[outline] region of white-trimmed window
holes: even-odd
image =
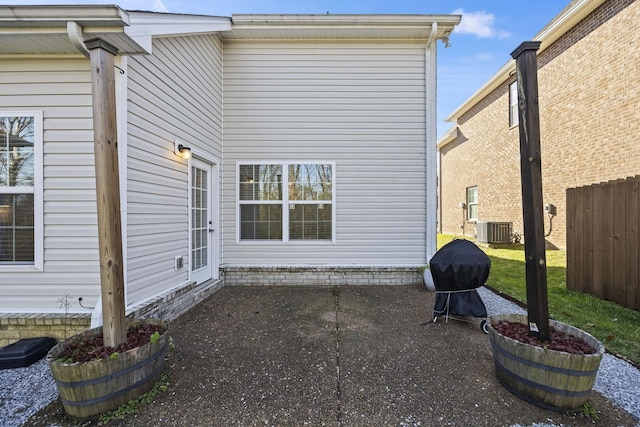
[[[42,166],[42,112],[33,112],[0,111],[0,266],[9,266],[23,265],[41,267],[42,259],[42,180],[41,174]]]
[[[518,105],[518,90],[517,81],[509,84],[509,126],[511,127],[515,126],[519,124]]]
[[[466,188],[467,213],[467,221],[478,221],[478,187],[476,186]]]
[[[306,162],[286,163],[238,163],[238,188],[239,240],[244,241],[266,240],[289,241],[333,241],[334,228],[334,164],[330,162]]]

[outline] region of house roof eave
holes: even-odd
[[[159,36],[175,36],[219,32],[231,29],[231,19],[227,17],[122,10],[118,5],[34,5],[24,6],[0,5],[0,54],[16,55],[15,54],[37,55],[86,53],[82,41],[93,38],[101,38],[118,48],[118,53],[123,55],[151,53],[152,38]]]
[[[460,15],[336,15],[330,14],[318,15],[237,14],[232,16],[232,30],[221,33],[225,39],[249,40],[270,39],[311,39],[411,39],[430,40],[433,23],[437,23],[437,32],[434,39],[445,39],[460,21]]]
[[[78,37],[82,40],[100,38],[117,48],[120,54],[130,54],[147,53],[144,49],[126,34],[124,28],[130,25],[129,17],[126,11],[115,5],[82,5],[42,6],[29,5],[25,6],[0,5],[0,54],[15,55],[19,54],[34,55],[67,54],[87,53],[78,46]]]
[[[537,52],[538,55],[545,50],[590,13],[607,0],[578,0],[571,4],[538,33],[533,39],[533,41],[540,41],[541,45]],[[468,99],[448,116],[446,117],[445,121],[450,122],[456,122],[458,118],[468,111],[476,104],[483,99],[499,86],[508,80],[510,75],[515,71],[515,60],[511,59],[505,64],[481,87]]]
[[[440,150],[448,144],[453,141],[458,137],[458,131],[459,133],[458,127],[457,125],[453,125],[447,132],[437,143],[437,150]]]
[[[122,27],[129,24],[129,19],[127,13],[117,5],[88,5],[83,5],[0,5],[0,23],[3,28],[35,28],[66,27],[66,22],[70,20],[76,22],[84,27]]]

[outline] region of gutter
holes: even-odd
[[[437,149],[439,150],[443,147],[457,138],[459,130],[457,124],[456,124],[447,131],[447,132],[441,139],[437,144]]]

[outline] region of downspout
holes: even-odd
[[[437,197],[437,172],[436,149],[437,138],[436,113],[437,109],[436,56],[436,46],[438,27],[437,22],[433,22],[431,26],[431,32],[429,36],[425,50],[425,172],[426,178],[425,187],[425,218],[426,260],[429,261],[436,251],[436,242],[437,236],[436,223],[437,207],[436,209]]]
[[[84,43],[83,29],[81,25],[74,21],[67,21],[67,34],[71,42],[76,48],[79,51],[87,58],[89,58],[90,54]]]

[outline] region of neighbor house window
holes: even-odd
[[[39,265],[41,261],[41,213],[42,198],[40,173],[42,149],[42,115],[38,113],[16,112],[0,112],[0,265]]]
[[[518,107],[518,89],[517,82],[513,82],[509,87],[509,126],[511,127],[515,126],[519,124]]]
[[[467,203],[467,220],[472,221],[478,221],[478,189],[476,185],[472,187],[468,187],[466,191],[467,193],[466,197]]]
[[[334,219],[333,209],[334,201],[333,174],[335,166],[331,163],[300,163],[238,164],[239,240],[313,241],[333,241]]]

